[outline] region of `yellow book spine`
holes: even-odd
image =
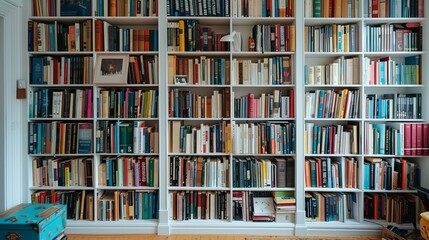
[[[185,51],[185,24],[184,20],[179,20],[179,51]]]

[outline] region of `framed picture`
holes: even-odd
[[[94,84],[106,85],[113,84],[127,84],[128,62],[129,58],[127,54],[99,54],[96,58],[96,65],[94,75]]]
[[[188,76],[184,75],[176,75],[175,78],[175,84],[178,85],[184,85],[188,84]]]

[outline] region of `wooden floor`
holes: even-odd
[[[332,240],[350,240],[354,239],[369,240],[377,240],[381,239],[380,237],[368,236],[331,236],[333,237],[325,236],[321,237],[313,236],[300,237],[290,236],[262,236],[240,235],[172,235],[168,236],[148,235],[68,235],[68,240],[87,240],[92,239],[115,240],[142,240],[140,239],[149,240],[247,240],[253,240],[280,239],[284,240],[289,239],[317,240],[315,239]]]

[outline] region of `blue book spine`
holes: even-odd
[[[130,1],[130,7],[129,5],[130,9],[130,16],[135,16],[135,10],[134,1],[132,1],[134,0]]]
[[[220,70],[221,68],[220,79],[221,77],[220,81],[222,85],[225,85],[226,83],[225,78],[226,80],[226,71],[225,73],[226,65],[226,60],[225,58],[221,58],[221,66]]]
[[[323,116],[323,109],[324,105],[323,107],[324,90],[320,90],[319,95],[319,100],[318,98],[319,104],[318,114],[317,118],[322,118]]]
[[[30,83],[33,84],[43,84],[44,72],[44,58],[42,57],[34,57],[32,58],[31,59],[32,64],[31,75],[31,79]]]
[[[327,183],[328,187],[328,188],[332,188],[333,187],[332,184],[332,173],[331,171],[332,167],[331,162],[331,158],[327,158],[327,171],[328,185]]]
[[[317,154],[317,140],[318,130],[319,126],[314,126],[313,129],[313,154]]]
[[[56,47],[55,38],[56,33],[54,28],[55,28],[54,24],[48,24],[49,34],[49,51],[56,51]]]
[[[324,153],[329,154],[330,154],[329,149],[330,149],[329,146],[329,129],[331,128],[326,127],[325,132],[325,140]]]
[[[119,131],[119,122],[116,122],[115,125],[115,129],[114,127],[115,133],[115,153],[119,153],[120,138],[119,134],[120,136]]]
[[[370,165],[368,164],[364,164],[364,189],[370,189]]]

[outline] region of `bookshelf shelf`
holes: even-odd
[[[360,88],[361,86],[362,85],[354,84],[350,84],[338,85],[327,84],[323,85],[305,85],[304,87],[309,90],[317,89],[328,88],[342,88],[340,89],[347,88],[351,88],[355,89],[356,88]]]
[[[357,56],[363,53],[361,52],[306,52],[304,53],[305,57],[318,58],[320,58],[333,57],[331,58],[344,56],[346,57]]]
[[[93,54],[93,52],[91,51],[73,51],[69,52],[61,51],[33,51],[29,52],[29,53],[36,56],[37,55],[41,55],[58,56],[65,56],[86,55],[84,56],[88,55],[89,56]]]
[[[171,191],[229,191],[230,189],[231,188],[225,187],[173,187],[171,186],[167,188]]]
[[[234,26],[245,26],[259,24],[273,24],[281,22],[283,24],[291,24],[295,22],[295,18],[291,17],[277,17],[273,18],[269,17],[233,17],[232,16],[231,21]]]
[[[315,25],[334,24],[340,24],[355,23],[359,23],[361,20],[361,18],[328,18],[322,17],[324,18],[304,18],[304,21],[306,25]]]
[[[361,189],[353,188],[305,188],[305,191],[312,192],[345,192],[354,192],[359,193],[363,191]]]
[[[286,56],[290,55],[292,56],[296,53],[294,52],[249,52],[243,51],[241,52],[233,52],[231,53],[233,57],[238,57],[236,58],[245,57],[252,57],[256,58],[256,57],[260,58],[264,57],[281,56]]]
[[[269,192],[286,191],[294,191],[297,189],[293,188],[278,188],[274,187],[274,188],[269,187],[253,188],[240,188],[232,187],[233,191],[258,191]]]
[[[117,17],[107,17],[95,16],[94,18],[109,22],[109,23],[113,24],[130,26],[143,24],[148,25],[152,25],[157,26],[158,24],[158,17],[152,17],[148,16],[142,17],[138,17],[132,16],[128,17],[122,16],[124,17],[115,16]]]
[[[370,24],[374,24],[391,23],[396,23],[415,22],[423,22],[427,19],[425,18],[363,18],[363,21],[366,23]]]
[[[66,187],[60,186],[50,187],[46,186],[42,186],[36,187],[38,186],[34,186],[29,189],[36,191],[45,190],[54,190],[58,191],[62,190],[62,191],[66,190],[70,191],[75,190],[88,190],[92,191],[96,188],[92,187],[88,187],[74,186],[70,186]]]
[[[361,121],[361,118],[307,118],[303,119],[306,121],[313,122],[324,121],[322,122],[337,121],[335,122],[340,121]]]
[[[365,51],[364,56],[373,57],[383,57],[387,56],[398,57],[402,57],[415,56],[425,54],[425,52],[419,51],[401,51],[399,52],[366,52]]]
[[[372,190],[364,189],[363,191],[366,193],[385,193],[390,194],[388,193],[395,194],[402,194],[417,193],[417,191],[415,190],[385,190],[387,189],[379,190]]]
[[[130,186],[98,186],[97,189],[100,190],[136,190],[140,191],[155,190],[159,189],[158,187],[154,187],[140,186],[136,187]]]
[[[390,119],[392,118],[379,119],[365,118],[364,121],[369,122],[424,122],[424,119]]]

